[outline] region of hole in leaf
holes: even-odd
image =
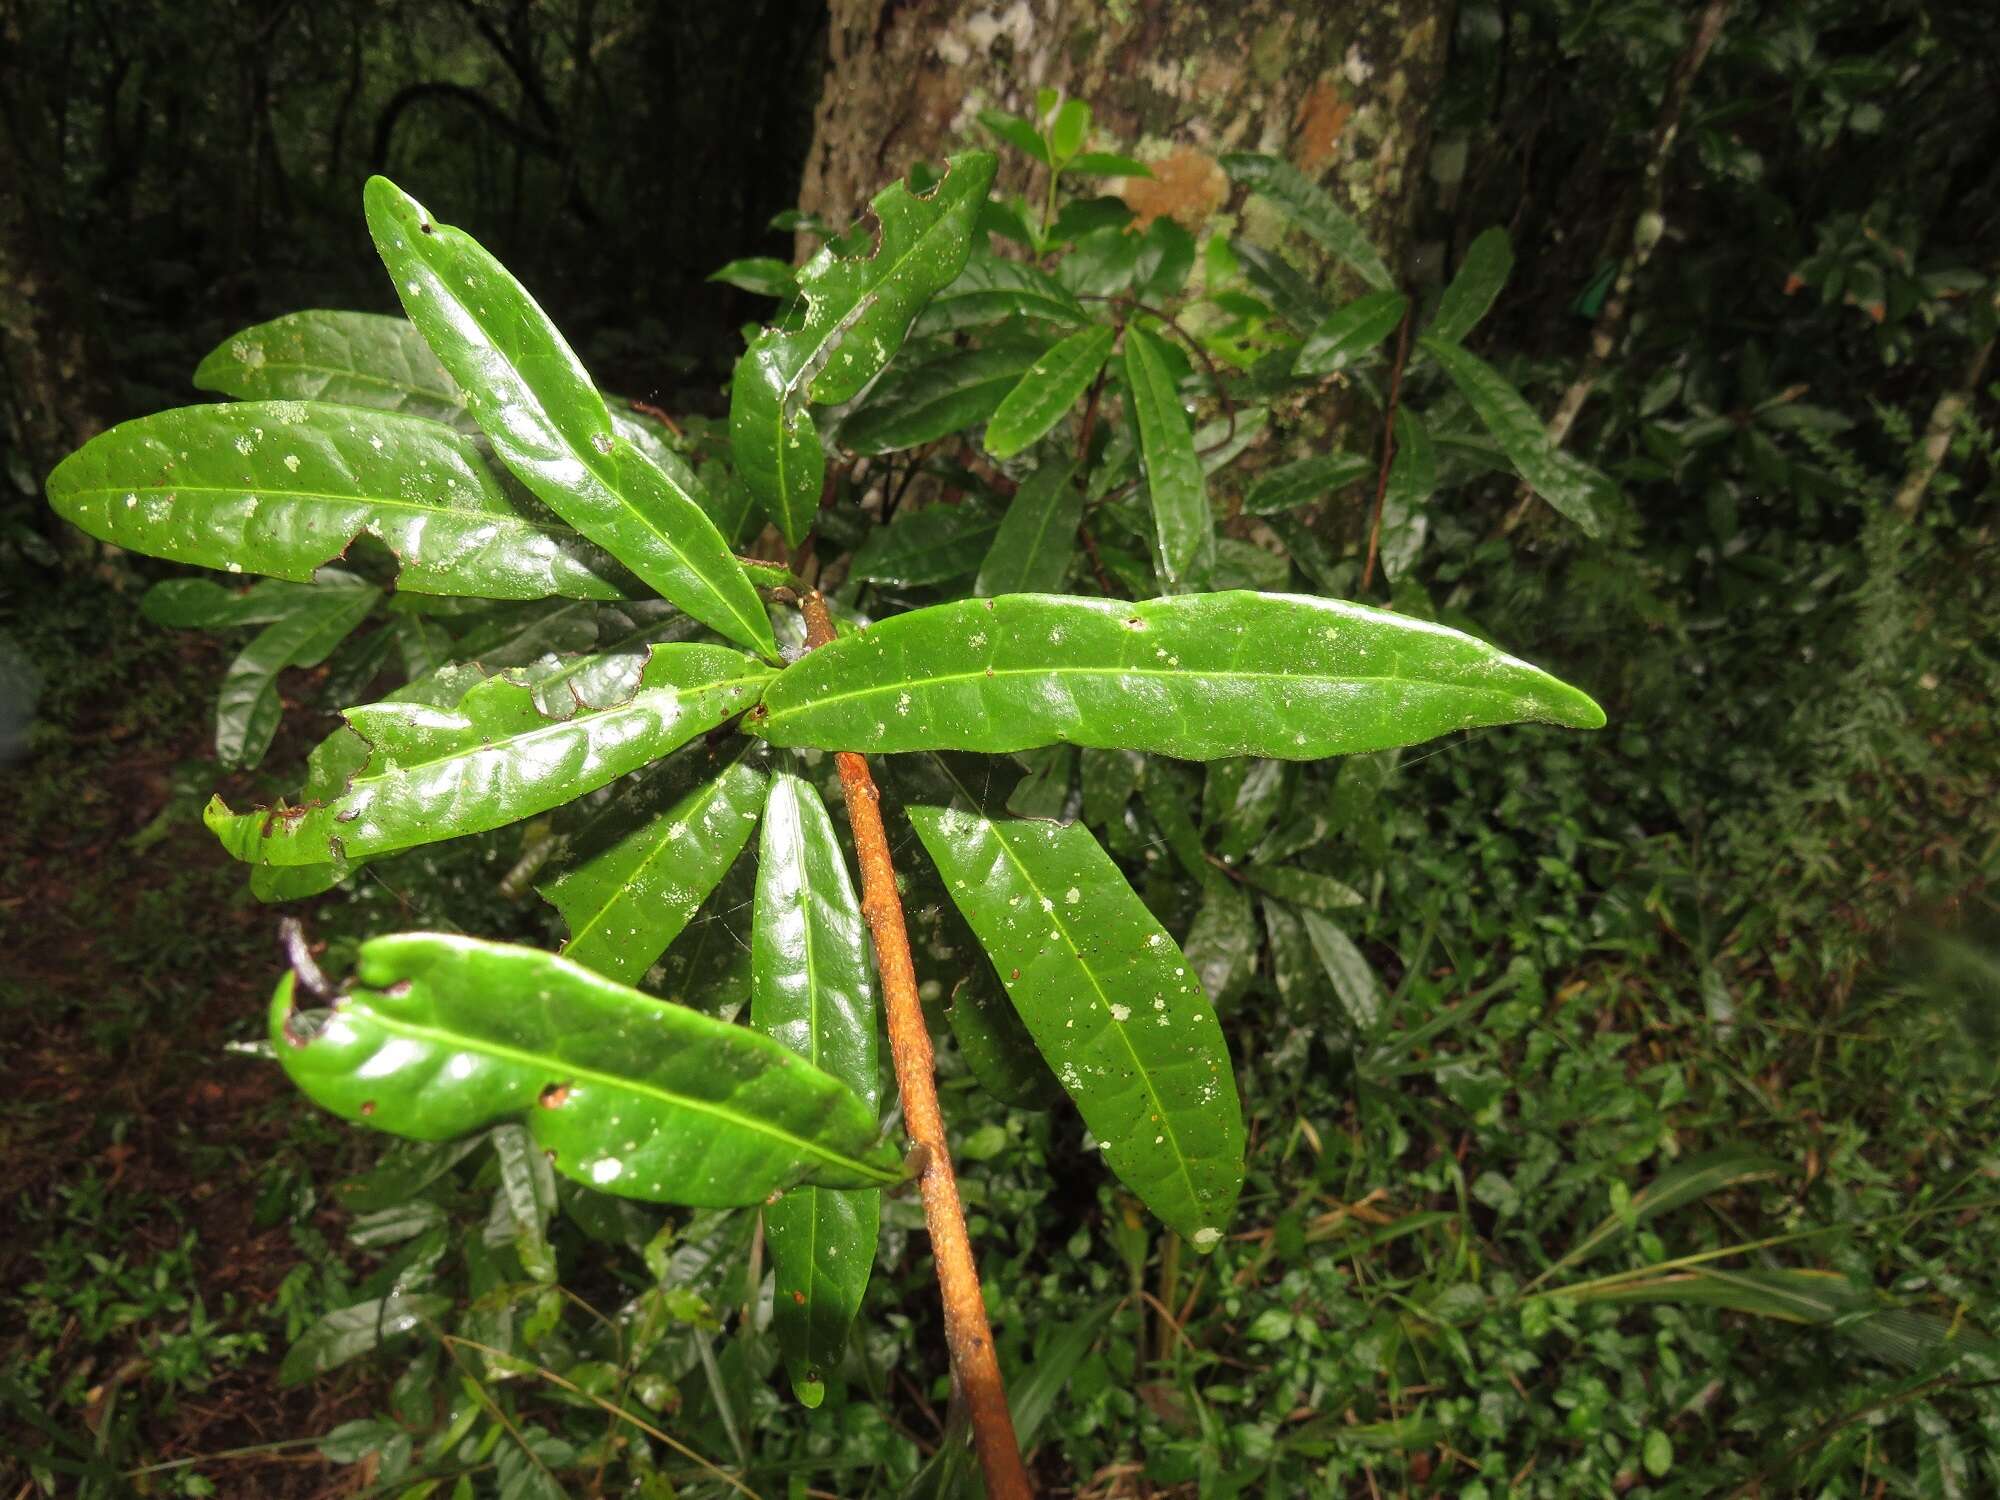
[[[376,1105],[375,1101],[371,1099],[363,1102],[360,1107],[360,1114],[365,1118],[373,1115],[376,1109]]]
[[[558,1108],[566,1102],[572,1090],[569,1083],[557,1083],[551,1082],[539,1094],[539,1104],[545,1108]],[[551,1152],[550,1156],[552,1161],[555,1153]]]

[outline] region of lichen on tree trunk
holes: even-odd
[[[1367,231],[1394,268],[1406,261],[1430,136],[1430,106],[1442,78],[1451,9],[1443,0],[1360,0],[1303,7],[1275,0],[993,0],[831,0],[827,71],[799,205],[838,224],[852,220],[886,181],[967,144],[991,144],[977,122],[982,108],[1031,115],[1037,89],[1055,88],[1091,104],[1101,139],[1149,163],[1155,177],[1112,183],[1143,222],[1167,213],[1199,235],[1221,231],[1276,251],[1342,293],[1357,291],[1317,246],[1228,181],[1217,160],[1228,151],[1257,151],[1285,157],[1330,191]],[[1336,384],[1273,422],[1273,448],[1316,449],[1339,443],[1351,416]],[[1041,168],[1004,149],[996,193],[1039,192]],[[1328,516],[1324,524],[1343,543],[1353,540],[1350,517]]]

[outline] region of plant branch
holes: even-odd
[[[864,756],[840,751],[836,761],[862,876],[862,907],[872,935],[882,986],[891,1048],[907,1133],[926,1158],[919,1180],[944,1312],[946,1339],[955,1384],[969,1411],[975,1445],[991,1500],[1027,1500],[1033,1493],[1019,1452],[953,1170],[936,1087],[933,1050],[922,1010],[878,792]],[[813,591],[801,600],[809,651],[831,642],[835,631],[821,595]]]
[[[1395,420],[1397,415],[1401,381],[1406,365],[1412,314],[1407,307],[1400,324],[1396,357],[1392,368],[1388,397],[1384,410],[1382,452],[1365,562],[1359,585],[1363,592],[1369,587],[1377,558],[1386,495],[1395,449]]]
[[[1987,366],[1994,351],[1995,339],[1989,338],[1975,350],[1958,384],[1938,397],[1934,405],[1916,458],[1894,498],[1894,508],[1905,520],[1914,521],[1928,489],[1944,461],[1961,418],[1976,397]],[[1995,301],[2000,304],[2000,280],[1996,280]]]

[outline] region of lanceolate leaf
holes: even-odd
[[[1260,475],[1244,498],[1243,512],[1254,515],[1269,515],[1312,502],[1374,472],[1374,466],[1367,457],[1345,452],[1335,452],[1298,461]]]
[[[1091,319],[1067,288],[1044,272],[1023,263],[974,252],[958,277],[932,300],[919,315],[912,328],[913,335],[928,335],[992,323],[1016,314],[1035,319],[1079,326]]]
[[[1025,1024],[1102,1147],[1108,1164],[1160,1218],[1204,1251],[1218,1243],[1242,1184],[1244,1133],[1234,1077],[1219,1025],[1205,995],[1177,949],[1084,826],[991,819],[937,807],[912,807],[909,814],[962,913],[987,951]]]
[[[1011,344],[997,348],[959,351],[921,365],[898,368],[871,396],[867,406],[841,426],[841,446],[865,455],[919,446],[986,421],[1035,358],[1033,344]]]
[[[1394,290],[1394,278],[1359,226],[1339,208],[1330,195],[1288,162],[1273,157],[1248,153],[1231,153],[1220,160],[1229,176],[1271,199],[1316,240],[1357,272],[1368,285],[1382,291]]]
[[[1134,325],[1126,330],[1123,361],[1127,387],[1139,436],[1140,452],[1155,524],[1158,565],[1162,581],[1172,588],[1213,551],[1213,520],[1189,423],[1169,371],[1164,351],[1153,337]]]
[[[201,361],[192,381],[197,388],[244,400],[309,400],[387,410],[455,425],[471,425],[462,393],[407,319],[355,312],[311,310],[295,313],[246,329],[226,340]]]
[[[1383,500],[1379,557],[1386,577],[1401,580],[1420,554],[1427,529],[1426,507],[1437,484],[1435,447],[1424,419],[1408,407],[1399,407],[1395,419],[1396,447]]]
[[[370,231],[412,320],[466,394],[468,406],[505,465],[544,503],[615,556],[661,595],[729,638],[774,658],[776,653],[767,614],[714,524],[683,482],[665,473],[616,431],[604,399],[542,309],[497,261],[464,232],[435,221],[425,208],[382,177],[371,178],[364,193]]]
[[[1610,480],[1594,469],[1557,449],[1550,441],[1545,427],[1520,392],[1484,361],[1455,344],[1427,335],[1418,340],[1423,350],[1443,367],[1532,490],[1592,538],[1601,531],[1600,497],[1612,488]]]
[[[1379,1018],[1385,1001],[1381,983],[1373,967],[1348,936],[1333,921],[1310,907],[1300,907],[1298,915],[1353,1028],[1362,1034],[1372,1030]]]
[[[908,586],[936,584],[971,573],[989,548],[999,525],[997,519],[974,505],[939,505],[901,516],[889,526],[876,529],[854,555],[851,571],[854,578]]]
[[[279,1372],[279,1384],[289,1386],[300,1384],[356,1358],[450,1310],[453,1299],[436,1293],[394,1294],[367,1300],[330,1312],[305,1331],[288,1350]]]
[[[1470,245],[1456,275],[1441,296],[1437,313],[1426,332],[1432,337],[1455,342],[1463,339],[1486,313],[1511,272],[1513,257],[1507,232],[1496,225],[1481,233]]]
[[[1061,1089],[1009,999],[1004,994],[989,965],[981,961],[972,975],[956,985],[945,1014],[966,1064],[979,1084],[996,1098],[1013,1107],[1046,1111],[1063,1097]]]
[[[1117,333],[1109,325],[1094,325],[1067,337],[1034,362],[1000,403],[988,424],[984,440],[986,450],[996,458],[1009,458],[1027,448],[1055,426],[1088,389],[1108,359]]]
[[[270,1010],[270,1035],[279,1060],[306,1095],[339,1116],[417,1140],[446,1140],[504,1121],[522,1122],[559,1173],[619,1196],[704,1207],[748,1206],[801,1180],[852,1187],[897,1181],[900,1164],[893,1149],[877,1142],[876,1114],[845,1085],[759,1033],[641,995],[550,953],[451,935],[416,933],[374,938],[361,946],[355,978],[329,1010],[295,1013],[294,978],[280,980]]]
[[[573,839],[570,865],[537,889],[560,910],[570,932],[562,955],[622,983],[636,984],[677,937],[747,843],[764,793],[764,775],[739,756],[689,789],[685,770],[669,762],[648,773],[643,784],[616,798]],[[700,746],[685,753],[707,760]]]
[[[745,726],[778,744],[883,753],[930,748],[1012,752],[1057,743],[1148,750],[1191,760],[1246,754],[1299,761],[1418,742],[1458,729],[1532,719],[1592,729],[1604,723],[1602,711],[1585,694],[1469,636],[1402,615],[1328,599],[1237,591],[1131,603],[1036,595],[966,600],[910,612],[841,637],[782,671]]]
[[[292,808],[234,814],[216,797],[203,815],[212,832],[241,860],[280,865],[314,864],[373,855],[501,826],[555,807],[662,756],[754,702],[769,670],[728,648],[686,644],[655,647],[644,653],[588,658],[554,673],[505,675],[480,682],[450,711],[422,704],[386,702],[349,709],[343,716],[370,753],[336,794]]]
[[[48,480],[49,501],[60,514],[94,536],[141,553],[236,573],[255,572],[303,583],[365,532],[383,542],[400,559],[399,589],[420,593],[524,600],[552,595],[609,600],[628,596],[630,582],[612,560],[568,526],[510,499],[468,439],[434,422],[353,407],[276,401],[183,408],[124,423],[97,437],[59,464]]]
[[[880,238],[872,256],[841,257],[826,245],[799,272],[799,285],[808,307],[803,326],[795,330],[766,328],[736,365],[731,398],[731,441],[739,473],[793,546],[802,539],[818,506],[825,457],[806,404],[834,404],[856,397],[893,357],[923,303],[958,275],[969,253],[972,225],[995,171],[995,158],[985,151],[951,157],[945,179],[922,197],[898,182],[876,196],[872,203]]]
[[[1022,482],[1000,523],[999,528],[979,570],[975,591],[979,596],[1035,592],[1053,592],[1062,586],[1075,556],[1083,506],[1083,495],[1072,481],[1073,467],[1048,458]]]
[[[1395,292],[1374,292],[1361,297],[1330,315],[1308,338],[1295,359],[1294,374],[1316,377],[1346,368],[1370,352],[1397,329],[1408,306],[1408,299]]]
[[[772,777],[760,843],[753,950],[752,1024],[852,1089],[871,1110],[878,1105],[877,1016],[866,927],[832,822],[811,783],[783,774]],[[795,1393],[804,1405],[815,1408],[824,1397],[824,1373],[839,1363],[874,1262],[879,1226],[879,1192],[844,1190],[796,1187],[765,1209],[765,1227],[777,1280],[774,1320]]]
[[[264,628],[228,666],[217,701],[215,746],[218,759],[232,766],[253,766],[263,759],[283,713],[277,691],[278,674],[285,668],[317,666],[368,615],[380,593],[370,586],[327,587],[310,590],[291,613]]]

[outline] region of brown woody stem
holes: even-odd
[[[953,1170],[936,1089],[933,1050],[920,1003],[907,934],[877,790],[864,756],[841,751],[835,758],[862,874],[862,907],[872,935],[882,986],[892,1054],[908,1136],[929,1155],[919,1180],[943,1307],[946,1337],[954,1381],[965,1402],[990,1500],[1029,1500],[1033,1493],[1018,1447]],[[822,596],[815,590],[801,600],[808,650],[830,643],[835,633]]]

